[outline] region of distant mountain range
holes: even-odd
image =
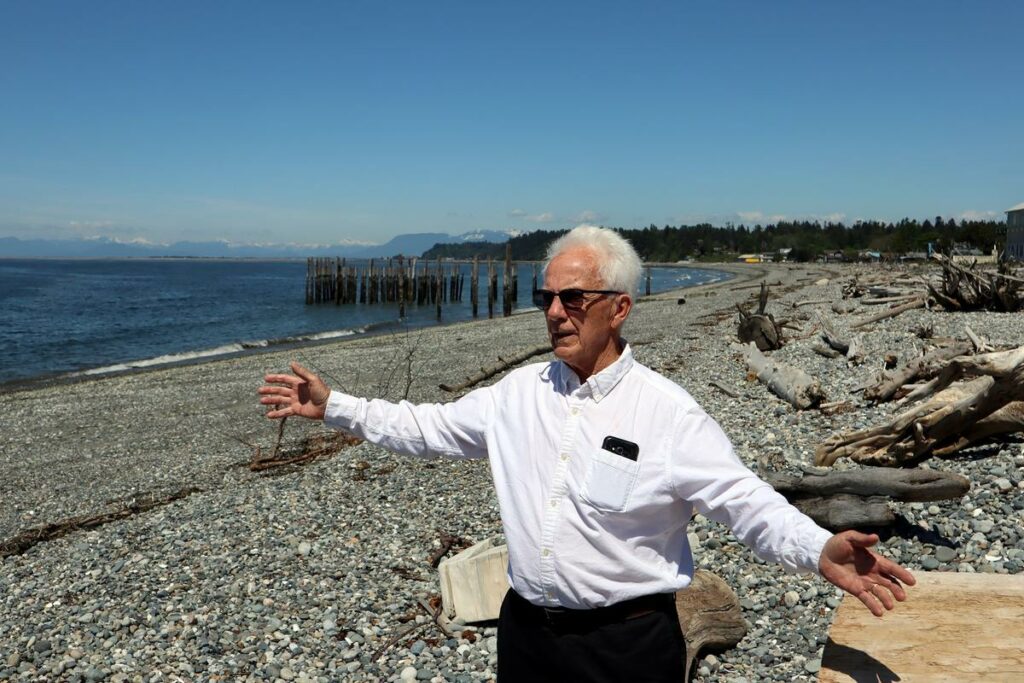
[[[348,242],[330,245],[272,244],[239,244],[222,241],[201,242],[181,241],[168,244],[157,244],[137,241],[125,242],[104,237],[70,240],[21,239],[12,237],[0,238],[0,257],[31,258],[90,258],[169,257],[246,258],[278,258],[324,256],[337,256],[349,258],[379,258],[399,255],[418,256],[438,243],[489,242],[503,242],[521,233],[515,230],[505,231],[480,230],[453,236],[446,233],[418,233],[398,235],[384,244],[372,245]]]

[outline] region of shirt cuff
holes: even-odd
[[[348,429],[356,422],[358,407],[361,399],[344,393],[332,390],[325,407],[324,424],[330,427],[344,429]]]
[[[832,533],[819,527],[819,528],[811,542],[808,549],[808,554],[806,558],[808,570],[816,574],[820,575],[820,560],[825,544],[833,535]]]

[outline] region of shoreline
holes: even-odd
[[[162,369],[191,366],[254,355],[293,350],[416,330],[438,328],[493,321],[494,318],[480,317],[476,319],[427,322],[411,326],[402,319],[368,324],[362,328],[299,334],[279,339],[228,342],[221,346],[242,346],[243,348],[214,354],[209,352],[222,348],[193,349],[151,358],[132,359],[107,366],[0,381],[0,393],[15,393],[56,386],[63,386],[126,375],[143,374]],[[746,264],[679,264],[657,263],[650,267],[688,268],[731,274],[727,278],[710,283],[705,283],[653,293],[649,297],[639,296],[638,301],[679,292],[699,290],[703,287],[719,285],[734,281]],[[524,308],[513,310],[513,316],[531,313],[533,309],[528,303]],[[301,339],[339,332],[345,332],[332,337]],[[188,356],[172,360],[160,361],[175,356]],[[149,260],[163,257],[139,257]],[[202,260],[232,260],[215,258]],[[171,258],[166,260],[183,260]]]

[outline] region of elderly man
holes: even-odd
[[[457,401],[441,405],[395,404],[332,392],[318,377],[294,363],[294,375],[267,375],[260,402],[273,407],[269,418],[297,415],[322,420],[401,454],[489,458],[509,550],[509,589],[499,617],[498,675],[502,683],[549,681],[682,681],[685,657],[683,640],[674,609],[673,592],[687,588],[695,571],[685,529],[695,509],[727,526],[761,558],[781,563],[788,571],[813,571],[857,597],[878,617],[906,597],[902,584],[914,584],[911,573],[868,549],[879,539],[852,531],[833,535],[813,523],[741,463],[724,433],[682,388],[635,361],[620,333],[631,310],[642,263],[628,242],[611,230],[581,225],[550,245],[543,287],[533,298],[544,313],[556,361],[530,365],[513,371],[495,385],[473,391]]]

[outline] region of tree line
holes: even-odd
[[[783,221],[763,226],[731,225],[718,227],[706,224],[637,228],[614,228],[631,242],[645,261],[672,262],[688,259],[701,260],[727,260],[743,253],[777,254],[780,249],[790,249],[788,260],[812,261],[827,253],[841,252],[850,260],[863,250],[878,252],[885,257],[895,257],[911,252],[924,252],[930,242],[933,249],[948,253],[955,246],[970,246],[989,254],[993,246],[1001,250],[1005,244],[1006,227],[1003,221],[957,220],[937,217],[933,220],[902,219],[898,222],[860,221],[847,225],[841,222]],[[445,258],[468,259],[474,256],[504,258],[506,243],[467,242],[458,244],[437,244],[423,254],[423,258]],[[547,245],[566,230],[545,231],[541,230],[511,238],[512,256],[515,260],[543,260]]]

